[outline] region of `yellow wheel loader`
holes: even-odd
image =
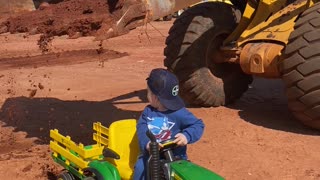
[[[253,0],[243,1],[235,0],[232,5],[222,2],[212,2],[202,3],[188,9],[177,19],[169,31],[169,35],[166,40],[165,56],[164,65],[177,75],[180,81],[182,97],[189,103],[201,106],[216,106],[225,105],[232,102],[241,96],[247,89],[252,80],[252,75],[268,78],[282,78],[286,86],[286,92],[289,108],[295,117],[307,126],[320,129],[320,3],[316,1],[310,1],[263,0],[257,1]]]
[[[239,98],[247,89],[252,80],[252,75],[267,78],[281,78],[285,84],[289,108],[295,117],[309,127],[320,129],[320,4],[319,0],[222,0],[203,2],[188,8],[178,17],[169,31],[164,52],[165,57],[164,64],[167,68],[176,74],[180,82],[181,95],[187,103],[199,106],[219,106],[228,104]],[[150,21],[185,8],[200,1],[194,0],[187,1],[183,0],[146,0],[146,13],[139,20]],[[135,17],[135,21],[127,17],[125,22],[119,23],[112,32],[120,32],[134,23],[138,24],[139,18]]]
[[[288,107],[296,118],[309,127],[320,129],[320,0],[222,0],[203,2],[196,0],[125,0],[121,15],[113,27],[96,39],[99,40],[117,36],[127,33],[131,29],[173,13],[179,10],[190,7],[177,18],[169,31],[164,52],[165,56],[164,65],[170,70],[176,74],[179,79],[181,95],[187,103],[202,106],[221,106],[232,102],[238,98],[248,89],[248,85],[252,82],[252,75],[267,78],[281,78],[286,86],[286,93],[288,100]]]

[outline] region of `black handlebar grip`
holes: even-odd
[[[149,138],[151,142],[156,142],[156,138],[153,133],[149,130],[146,132],[147,137]]]

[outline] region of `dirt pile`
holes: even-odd
[[[7,32],[14,33],[43,34],[47,37],[67,35],[72,38],[75,38],[83,36],[91,36],[103,29],[109,29],[114,24],[120,13],[124,0],[63,0],[65,1],[55,4],[51,4],[42,8],[37,9],[37,10],[21,14],[9,18],[0,24],[0,33],[5,33]]]

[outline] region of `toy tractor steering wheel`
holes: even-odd
[[[175,138],[170,138],[172,139],[165,140],[160,142],[160,143],[162,146],[163,147],[159,150],[164,151],[176,148],[177,146],[178,145],[174,142]]]

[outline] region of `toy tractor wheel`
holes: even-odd
[[[92,177],[86,177],[82,180],[98,180],[96,178]]]
[[[63,172],[57,176],[57,180],[75,180],[75,178],[70,172],[66,171],[64,172]]]
[[[238,23],[238,19],[236,15],[236,10],[233,6],[223,3],[216,2],[214,3],[203,3],[192,7],[185,11],[182,15],[178,17],[169,31],[169,35],[166,40],[166,47],[164,51],[165,56],[164,65],[176,74],[180,83],[180,95],[189,104],[201,106],[216,106],[225,105],[232,102],[238,98],[248,89],[248,84],[252,83],[252,77],[243,73],[238,64],[224,63],[218,63],[219,57],[219,49],[223,41],[234,29]]]
[[[289,38],[289,42],[284,52],[284,59],[280,67],[283,75],[282,78],[286,86],[286,92],[288,100],[288,106],[295,117],[306,125],[315,128],[320,129],[320,3],[317,3],[302,14],[296,23],[294,29]]]
[[[104,180],[104,178],[100,172],[96,169],[92,168],[87,168],[84,170],[87,177],[83,179],[86,180]]]

